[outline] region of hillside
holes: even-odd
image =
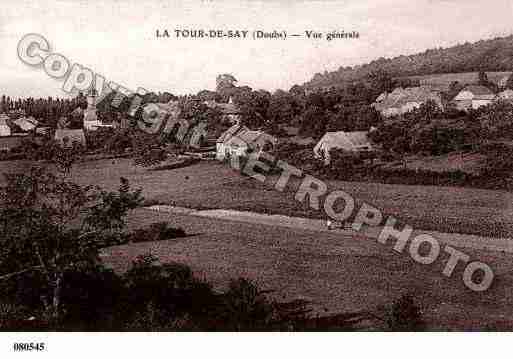
[[[370,73],[380,70],[384,70],[394,77],[400,77],[455,73],[466,73],[480,71],[498,72],[511,71],[513,67],[513,34],[511,36],[489,40],[482,40],[475,43],[467,43],[448,48],[431,49],[421,53],[407,56],[403,55],[390,59],[380,58],[367,64],[353,67],[341,67],[335,72],[316,73],[311,80],[303,85],[307,88],[316,88],[330,86],[342,86],[347,83],[365,79]]]
[[[419,75],[400,77],[402,79],[409,79],[422,85],[428,85],[433,88],[438,88],[441,90],[448,90],[450,86],[453,82],[458,82],[462,84],[479,84],[479,72],[463,72],[461,73],[433,74],[427,75]],[[500,87],[503,87],[512,73],[511,71],[502,71],[498,72],[486,72],[488,80],[494,83]]]

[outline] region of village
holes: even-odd
[[[261,150],[272,152],[281,147],[292,146],[297,150],[309,149],[315,158],[326,166],[330,164],[330,153],[336,151],[382,158],[384,152],[392,152],[404,157],[409,154],[388,147],[376,134],[388,126],[408,116],[415,116],[427,107],[433,113],[428,116],[452,119],[477,114],[483,117],[482,110],[513,102],[513,89],[509,88],[511,73],[489,73],[493,81],[489,81],[486,73],[473,73],[473,79],[471,74],[454,75],[450,82],[445,75],[426,81],[405,81],[408,86],[392,88],[379,94],[368,106],[358,98],[348,109],[359,115],[364,108],[375,113],[370,115],[371,119],[360,119],[360,123],[325,124],[320,126],[330,131],[323,132],[319,127],[309,131],[303,128],[312,125],[298,123],[298,118],[303,116],[296,107],[301,106],[300,101],[307,101],[339,96],[340,102],[334,104],[334,109],[343,109],[344,95],[339,95],[334,88],[307,89],[300,98],[284,93],[276,93],[276,102],[286,106],[280,109],[289,120],[278,119],[277,123],[255,121],[248,116],[261,116],[259,108],[241,109],[247,106],[243,101],[241,105],[235,103],[233,95],[243,97],[235,91],[234,78],[229,74],[228,95],[223,95],[227,102],[217,102],[217,94],[204,91],[201,97],[185,99],[172,99],[167,102],[146,103],[143,109],[144,121],[159,121],[161,135],[170,135],[169,142],[176,141],[182,148],[206,158],[224,159],[228,156],[246,156],[250,151]],[[128,114],[102,108],[98,110],[96,96],[92,90],[85,95],[79,95],[80,105],[59,117],[58,121],[47,121],[27,114],[23,106],[5,102],[5,96],[2,103],[3,112],[0,116],[0,152],[8,158],[9,154],[19,153],[22,143],[32,140],[40,144],[45,139],[52,139],[64,146],[72,146],[75,142],[87,149],[87,134],[91,137],[96,132],[112,133],[130,127]],[[183,113],[183,105],[187,101],[198,108],[193,111],[204,111],[196,118]],[[150,114],[144,111],[156,104],[159,110]],[[206,117],[206,111],[213,111],[216,123]],[[177,132],[175,126],[181,122],[188,124]],[[330,130],[330,127],[344,127],[348,130]],[[327,121],[323,113],[319,121]],[[467,137],[465,144],[475,140]],[[458,78],[469,83],[458,82]],[[245,89],[241,88],[240,93],[244,94]]]

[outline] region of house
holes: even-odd
[[[339,131],[337,132],[327,132],[319,141],[315,146],[313,150],[316,158],[323,159],[327,166],[330,162],[331,158],[330,155],[330,151],[334,149],[339,149],[351,152],[367,152],[373,150],[372,144],[368,137],[368,131],[361,131],[349,132]]]
[[[477,109],[480,107],[488,105],[492,103],[496,97],[492,90],[484,86],[480,85],[469,85],[462,89],[456,96],[453,101],[459,111],[460,110],[467,111],[471,109]]]
[[[11,134],[11,129],[8,123],[8,121],[10,121],[9,117],[5,114],[0,114],[0,137],[10,136]]]
[[[273,148],[277,143],[277,139],[274,137],[262,131],[253,131],[244,126],[234,125],[221,135],[216,144],[216,158],[221,161],[228,157],[237,156],[245,156],[251,153],[258,153],[262,151],[267,151]]]
[[[509,80],[512,75],[510,74],[508,75],[502,76],[499,80],[497,84],[500,89],[505,89]]]
[[[216,143],[216,158],[221,161],[225,159],[226,155],[230,155],[233,149],[234,148],[230,147],[229,140],[238,133],[249,130],[247,127],[236,124],[227,129],[217,140]]]
[[[385,117],[397,116],[411,111],[432,100],[442,111],[444,107],[443,105],[441,92],[435,90],[428,86],[418,86],[420,87],[401,88],[397,88],[390,93],[381,93],[372,105],[373,107]]]
[[[513,90],[509,89],[507,89],[497,94],[497,96],[496,100],[501,100],[506,101],[513,102]]]
[[[85,147],[86,145],[86,140],[84,132],[82,129],[57,129],[55,133],[54,138],[62,147],[67,148],[72,147],[74,143],[81,145]]]
[[[21,117],[13,121],[13,123],[20,127],[23,131],[30,131],[34,130],[37,126],[39,122],[32,117]]]

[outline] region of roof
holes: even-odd
[[[0,114],[0,124],[4,124],[8,121],[10,120],[9,116],[3,113],[4,114]]]
[[[264,144],[269,143],[276,144],[278,139],[262,131],[251,130],[244,126],[238,125],[234,125],[221,135],[217,141],[217,143],[224,143],[225,145],[248,146],[259,145],[263,146]]]
[[[9,125],[8,124],[9,117],[5,114],[0,114],[0,136],[10,136],[11,134],[11,129]]]
[[[243,130],[238,132],[227,141],[225,142],[228,144],[234,143],[238,145],[244,145],[251,146],[258,145],[262,146],[268,143],[276,144],[278,139],[262,131],[247,130]]]
[[[501,92],[497,95],[500,99],[512,100],[513,98],[513,90],[509,89],[506,90]]]
[[[23,117],[21,117],[17,119],[13,121],[13,122],[23,130],[25,131],[29,131],[35,128],[38,124],[38,122],[32,117],[27,118]]]
[[[471,94],[472,94],[472,100],[493,100],[496,96],[493,91],[486,87],[481,85],[469,85],[464,88],[458,94],[458,95],[453,99],[457,101],[460,100],[468,100],[466,97],[465,99],[463,93],[467,92]]]
[[[250,130],[246,127],[237,124],[232,126],[227,130],[218,138],[216,142],[219,143],[223,143],[238,132],[242,130]]]
[[[480,95],[478,96],[485,95],[494,95],[493,91],[486,87],[481,85],[468,85],[461,91],[468,91],[474,94],[475,95]]]
[[[318,155],[321,148],[327,149],[338,148],[351,151],[356,151],[362,149],[368,150],[372,148],[372,144],[368,138],[368,131],[361,131],[349,132],[339,131],[337,132],[327,132],[319,141],[315,147],[314,152]]]
[[[508,75],[502,76],[498,82],[498,86],[502,88],[506,87],[507,83],[509,79],[512,75],[510,74]]]
[[[429,86],[419,86],[421,87],[398,88],[394,89],[391,93],[382,93],[373,104],[376,110],[381,111],[391,108],[400,108],[410,103],[424,103],[430,100],[434,101],[441,106],[442,104],[441,95],[439,91],[434,90]]]

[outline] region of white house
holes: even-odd
[[[9,117],[5,114],[1,114],[0,117],[0,137],[10,136],[11,134],[11,129],[7,122],[9,119]]]
[[[389,93],[381,93],[372,105],[373,107],[385,117],[397,116],[411,111],[430,101],[434,102],[442,111],[444,109],[440,91],[434,90],[428,86],[419,86],[421,87],[397,88]]]
[[[457,109],[465,111],[472,109],[477,109],[483,106],[489,105],[496,99],[496,95],[488,88],[484,86],[478,85],[469,85],[460,91],[453,100],[455,104]]]
[[[497,100],[509,101],[513,101],[513,90],[509,89],[507,89],[497,94]]]
[[[340,131],[336,132],[327,132],[319,141],[314,148],[313,151],[316,158],[323,159],[327,166],[331,160],[330,151],[334,149],[339,149],[351,152],[364,152],[373,150],[372,144],[368,137],[368,131],[361,131],[349,132]]]
[[[216,158],[221,161],[228,157],[239,156],[245,156],[251,153],[271,150],[277,143],[277,139],[274,137],[262,131],[253,131],[244,126],[234,125],[219,137],[216,144]]]
[[[32,117],[25,118],[27,117],[21,117],[13,121],[16,125],[20,127],[23,131],[30,131],[36,128],[39,122]]]

